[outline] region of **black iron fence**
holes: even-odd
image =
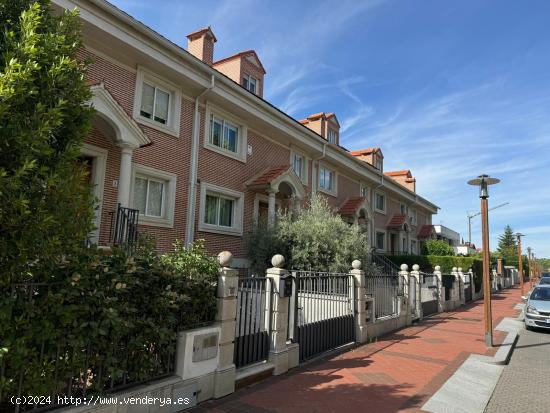
[[[130,250],[134,248],[138,240],[138,236],[139,210],[123,207],[118,203],[117,210],[109,212],[110,218],[110,229],[109,238],[112,245],[124,247]]]
[[[366,285],[365,291],[367,295],[374,298],[375,318],[378,319],[380,318],[399,315],[400,309],[400,299],[404,294],[404,277],[400,276],[384,275],[370,275],[365,277]]]
[[[174,372],[177,334],[177,325],[171,330],[158,325],[158,339],[136,343],[133,335],[117,335],[116,331],[108,331],[109,320],[80,320],[77,324],[61,310],[64,304],[63,283],[22,283],[12,285],[9,299],[2,303],[2,312],[5,316],[2,327],[16,332],[12,342],[7,343],[4,337],[0,337],[0,343],[7,347],[7,353],[0,354],[0,412],[45,411],[68,404],[65,396],[83,397],[112,392],[168,376]],[[12,404],[11,397],[38,396],[25,404]],[[92,327],[101,323],[105,326],[105,332],[98,335],[86,334]],[[50,308],[57,313],[44,315]],[[126,323],[131,324],[137,320],[128,318]]]
[[[258,362],[267,359],[269,352],[274,289],[272,279],[264,277],[247,277],[239,279],[238,283],[237,306],[237,313],[235,331],[234,362],[237,368]]]

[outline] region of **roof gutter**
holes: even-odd
[[[188,187],[188,194],[187,217],[185,239],[185,245],[189,248],[194,241],[196,203],[198,158],[200,135],[200,123],[199,100],[215,87],[215,76],[212,74],[210,85],[201,92],[195,99],[192,133],[192,145],[191,152],[190,169]]]

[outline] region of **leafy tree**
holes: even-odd
[[[513,230],[509,225],[505,225],[504,232],[499,238],[498,246],[497,251],[501,254],[502,258],[507,259],[517,257],[517,247],[516,238],[514,234]]]
[[[427,240],[424,245],[424,249],[423,254],[427,255],[440,256],[453,256],[454,252],[453,248],[446,242],[442,240]]]
[[[91,98],[83,77],[87,64],[76,60],[76,52],[82,46],[77,12],[68,12],[61,16],[52,16],[49,10],[49,1],[4,0],[0,6],[0,251],[0,285],[29,278],[40,279],[40,273],[48,275],[68,254],[77,254],[92,227],[93,215],[93,199],[82,167],[77,161],[82,141],[89,131],[92,110],[84,104]]]

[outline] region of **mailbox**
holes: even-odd
[[[290,297],[292,294],[294,277],[290,274],[286,274],[288,275],[281,276],[279,280],[279,297],[283,298],[286,297]]]

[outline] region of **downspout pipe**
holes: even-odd
[[[194,113],[192,131],[192,136],[191,157],[188,190],[188,195],[187,214],[185,240],[185,244],[188,248],[194,241],[194,237],[196,210],[197,173],[198,169],[198,157],[200,137],[200,121],[199,102],[201,98],[215,87],[215,76],[212,74],[210,85],[195,97]]]

